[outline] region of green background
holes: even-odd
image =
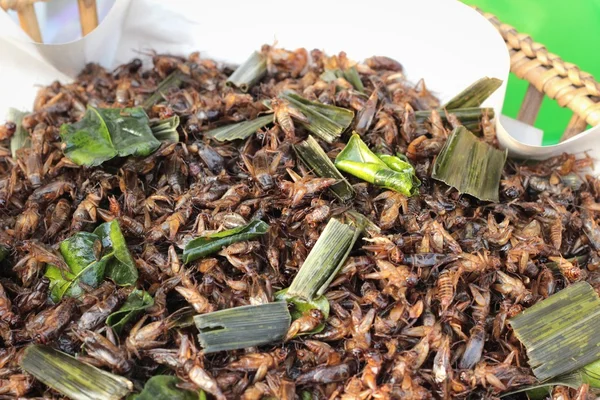
[[[588,72],[596,77],[600,76],[600,50],[598,46],[600,37],[600,0],[462,0],[466,4],[476,6],[487,12],[495,14],[501,21],[514,27],[520,32],[529,34],[537,42],[545,45],[549,51],[560,56],[564,60],[578,65],[581,70]],[[543,144],[550,145],[558,142],[572,115],[572,110],[559,107],[554,100],[545,97],[535,125],[544,131]],[[502,113],[515,119],[527,88],[527,82],[519,79],[511,72]]]

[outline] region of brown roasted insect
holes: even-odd
[[[22,240],[31,237],[35,231],[38,227],[40,221],[39,206],[37,203],[31,203],[18,217],[16,221],[14,230],[16,238]]]
[[[279,184],[283,191],[289,193],[289,197],[291,198],[291,206],[295,207],[300,205],[306,196],[312,196],[317,193],[326,189],[336,183],[336,179],[332,178],[302,177],[290,169],[287,169],[288,173],[292,178],[294,182],[283,181]]]
[[[52,238],[58,234],[61,229],[67,224],[70,216],[71,206],[69,202],[65,199],[60,199],[50,217],[50,222],[43,237],[46,240]]]
[[[316,328],[323,320],[323,315],[321,311],[317,309],[312,309],[307,312],[300,317],[294,320],[289,328],[284,340],[286,341],[291,339],[298,335],[298,334],[308,332]]]
[[[262,189],[266,191],[272,189],[275,184],[274,176],[276,173],[282,157],[282,153],[276,153],[270,162],[268,153],[262,149],[255,153],[251,160],[247,155],[242,154],[241,157],[247,169]]]
[[[38,188],[28,197],[27,202],[29,204],[37,203],[38,204],[45,204],[54,201],[65,193],[70,193],[71,197],[74,197],[75,186],[72,182],[65,180],[57,180],[47,184]]]
[[[471,284],[469,287],[473,296],[472,315],[475,324],[471,330],[464,352],[459,364],[459,368],[471,369],[481,358],[486,337],[486,319],[490,311],[490,292],[487,290],[483,290]]]
[[[12,310],[12,303],[1,284],[0,285],[0,319],[12,325],[18,322],[19,318]]]
[[[236,371],[256,371],[254,381],[260,381],[265,376],[269,369],[275,368],[287,357],[287,351],[282,349],[278,349],[269,353],[252,353],[242,356],[238,359],[227,364],[226,368]]]
[[[87,356],[92,358],[97,365],[109,367],[117,373],[127,373],[131,368],[131,364],[125,351],[103,336],[96,332],[88,330],[75,331],[75,334],[84,345]]]
[[[187,302],[194,308],[197,313],[201,314],[209,312],[214,311],[214,307],[205,296],[200,293],[197,287],[190,278],[187,273],[183,272],[181,275],[181,280],[182,286],[175,287],[175,290],[184,297]]]
[[[57,337],[70,322],[76,310],[76,305],[73,299],[67,298],[62,301],[56,306],[45,310],[28,318],[25,324],[25,328],[26,334],[34,340],[41,343],[47,343]]]
[[[82,229],[86,223],[92,223],[96,222],[97,214],[97,209],[101,200],[101,196],[95,193],[89,193],[82,202],[78,204],[73,214],[71,222],[71,231],[76,232],[82,230]]]
[[[286,100],[277,98],[273,98],[271,101],[271,107],[273,111],[274,120],[285,134],[287,138],[293,141],[295,138],[295,128],[293,120],[294,119],[304,123],[309,123],[309,119],[301,112],[295,108]]]

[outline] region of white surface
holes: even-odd
[[[344,49],[351,58],[359,60],[374,55],[387,55],[403,63],[408,77],[415,82],[424,77],[428,88],[437,93],[443,102],[477,79],[483,76],[498,77],[506,82],[509,71],[509,57],[502,39],[493,26],[475,11],[456,0],[379,0],[338,2],[318,0],[307,0],[300,3],[287,0],[242,1],[118,0],[98,28],[81,40],[61,45],[32,44],[9,20],[7,15],[0,13],[0,85],[0,115],[4,115],[8,107],[30,108],[38,85],[48,84],[56,79],[65,80],[74,75],[88,62],[97,62],[110,68],[150,50],[179,54],[200,51],[202,56],[238,63],[263,44],[277,41],[279,46],[286,48],[306,47],[324,49],[329,55]],[[595,150],[591,144],[600,142],[600,128],[591,130],[557,146],[540,147],[523,144],[511,137],[502,126],[498,125],[499,142],[513,154],[528,158],[543,158],[566,151],[581,153],[590,149],[590,155],[600,158],[600,145]],[[506,83],[485,104],[500,114],[506,88]]]
[[[499,122],[506,131],[510,132],[513,137],[518,141],[526,145],[541,146],[543,138],[543,132],[542,130],[517,120],[501,114]]]
[[[81,38],[81,27],[79,19],[78,2],[74,0],[53,0],[49,1],[41,1],[34,4],[35,11],[38,18],[41,33],[44,43],[62,43],[72,41]],[[99,20],[102,21],[115,2],[115,0],[96,0],[98,16]],[[14,23],[18,25],[18,14],[14,11],[10,9],[9,13]]]

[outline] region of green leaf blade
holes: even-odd
[[[264,304],[238,307],[195,316],[194,320],[199,332],[198,338],[205,354],[226,350],[232,350],[263,345],[282,340],[285,336],[291,324],[291,317],[288,311],[287,302],[276,302]]]
[[[183,83],[184,74],[181,70],[177,69],[160,82],[155,92],[142,103],[142,108],[146,110],[150,109],[153,106],[162,99],[165,93],[172,89],[180,87]]]
[[[507,155],[507,151],[499,150],[480,140],[463,126],[455,129],[436,159],[432,173],[432,177],[445,183],[455,188],[461,193],[466,193],[484,201],[499,202],[499,185],[502,172]]]
[[[337,138],[348,128],[354,117],[354,112],[347,109],[310,101],[292,92],[284,92],[279,96],[290,103],[308,118],[309,123],[301,123],[301,125],[318,137],[328,143],[332,143]]]
[[[183,262],[187,263],[206,256],[220,250],[224,247],[237,242],[254,239],[259,236],[266,234],[269,228],[268,224],[260,220],[252,220],[249,224],[207,236],[199,237],[188,242],[185,247],[183,253]]]
[[[248,138],[258,130],[273,122],[273,117],[270,115],[265,115],[249,121],[245,121],[234,124],[224,126],[210,130],[204,133],[205,136],[216,140],[222,142]]]
[[[517,337],[526,347],[530,365],[536,377],[541,380],[548,379],[572,372],[588,365],[600,359],[600,350],[597,345],[599,340],[600,324],[600,299],[595,292],[592,286],[585,281],[574,284],[538,303],[511,319],[510,323]]]
[[[38,345],[31,345],[25,349],[19,364],[23,370],[27,372],[43,383],[62,394],[74,400],[119,400],[128,394],[133,388],[133,384],[127,379],[107,372],[80,361],[75,358],[46,346]]]
[[[478,80],[462,91],[448,102],[446,104],[443,108],[450,110],[469,107],[478,107],[494,92],[502,85],[503,81],[501,79],[485,77]]]
[[[308,255],[289,288],[286,296],[295,297],[309,301],[315,298],[318,292],[346,257],[355,235],[355,228],[349,225],[342,223],[335,219],[331,219],[326,226],[313,248]]]
[[[339,182],[331,186],[330,189],[341,201],[350,201],[354,196],[355,192],[353,188],[336,167],[316,140],[310,134],[305,141],[293,146],[299,157],[306,166],[314,171],[319,177],[332,178],[337,179]]]

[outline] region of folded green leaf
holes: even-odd
[[[326,82],[330,82],[334,81],[339,78],[343,78],[351,84],[358,92],[364,93],[364,86],[357,71],[356,67],[353,66],[343,71],[340,69],[326,70],[320,75],[320,79]]]
[[[163,141],[175,143],[179,142],[179,133],[177,132],[177,128],[180,123],[180,117],[176,115],[167,119],[159,120],[150,120],[150,128],[155,138],[160,141],[163,142]]]
[[[237,307],[195,316],[194,320],[199,332],[198,338],[205,354],[226,350],[232,350],[263,345],[282,340],[290,327],[291,319],[286,302],[275,302],[266,304]]]
[[[322,295],[318,296],[312,300],[308,301],[297,297],[287,296],[288,288],[276,292],[275,297],[277,301],[286,301],[293,307],[289,310],[292,320],[295,320],[303,316],[308,311],[315,309],[321,311],[324,320],[328,318],[330,311],[330,307],[328,299]],[[311,334],[315,334],[321,332],[324,328],[326,324],[322,323],[312,330],[307,332],[300,333],[296,336],[301,336]]]
[[[530,366],[535,376],[541,380],[552,378],[578,370],[583,367],[588,366],[588,374],[598,376],[597,364],[589,368],[589,364],[600,360],[600,350],[597,345],[600,340],[600,299],[591,285],[586,282],[578,282],[539,302],[510,320],[510,324],[514,330],[516,336],[526,348]]]
[[[338,170],[319,144],[310,134],[306,140],[294,146],[294,149],[305,165],[316,173],[320,177],[337,179],[339,182],[331,186],[330,189],[341,201],[348,201],[354,197],[354,189]]]
[[[436,159],[433,169],[432,177],[445,183],[455,188],[461,193],[467,193],[481,200],[499,202],[499,185],[502,172],[507,155],[507,151],[499,150],[480,140],[463,127],[459,127],[454,130]]]
[[[165,94],[172,89],[180,87],[182,85],[185,74],[181,70],[177,69],[169,75],[162,81],[161,81],[156,90],[150,97],[143,102],[142,107],[146,110],[150,108],[158,102],[163,99]]]
[[[253,239],[268,232],[269,227],[266,223],[260,220],[254,220],[246,225],[206,236],[196,238],[187,243],[183,252],[183,261],[186,263],[216,252],[233,243]]]
[[[97,109],[89,107],[83,118],[79,122],[72,124],[63,124],[60,129],[60,134],[64,147],[63,151],[66,156],[78,165],[96,166],[118,155],[118,153],[114,146],[106,124]]]
[[[416,178],[414,168],[407,162],[396,156],[384,156],[384,159],[380,158],[372,152],[362,140],[358,134],[354,133],[345,148],[338,155],[335,160],[335,165],[338,169],[351,174],[367,182],[391,189],[410,197],[416,190],[421,181]]]
[[[54,390],[73,400],[120,400],[133,389],[133,384],[127,379],[107,372],[80,361],[71,356],[46,346],[38,345],[30,345],[25,350],[19,363],[22,369]]]
[[[502,80],[495,78],[484,77],[478,80],[462,91],[448,102],[443,108],[450,110],[469,107],[478,107],[494,92],[501,86]]]
[[[13,135],[10,142],[10,147],[12,158],[16,158],[16,153],[19,149],[30,146],[30,137],[26,129],[23,128],[22,124],[22,120],[24,116],[28,114],[27,112],[22,112],[14,108],[10,108],[8,112],[7,121],[15,122],[16,128],[15,132]]]
[[[336,158],[336,164],[338,160],[350,161],[362,163],[370,163],[377,164],[383,167],[387,168],[387,166],[376,154],[372,152],[357,133],[353,133],[350,139],[342,151],[338,155]]]
[[[213,129],[204,133],[205,136],[221,142],[226,141],[231,141],[239,139],[245,139],[249,137],[259,129],[273,122],[273,115],[265,115],[252,120],[240,122],[235,124],[228,125]]]
[[[266,74],[267,70],[267,59],[265,54],[254,51],[251,55],[244,63],[240,65],[228,79],[225,83],[229,86],[233,86],[238,87],[241,91],[246,92]]]
[[[408,190],[412,196],[420,185],[421,185],[421,181],[417,178],[415,169],[409,162],[407,157],[401,154],[394,156],[382,154],[376,155],[391,169],[397,172],[410,175],[412,179],[412,188]]]
[[[310,123],[300,123],[301,125],[327,143],[331,143],[347,129],[354,117],[354,113],[347,109],[310,101],[290,91],[281,94],[280,97],[286,100],[293,106],[304,114],[308,119]]]
[[[123,305],[119,310],[109,315],[106,320],[106,324],[111,327],[118,334],[120,334],[123,328],[128,322],[132,321],[144,310],[150,307],[154,304],[154,299],[145,291],[137,289],[131,292]]]
[[[107,263],[111,257],[110,255],[102,257],[101,250],[101,242],[98,236],[94,234],[86,232],[79,232],[60,243],[60,251],[71,272],[64,271],[53,265],[48,265],[46,269],[45,275],[50,281],[50,291],[51,297],[54,302],[58,302],[63,296],[78,297],[83,293],[83,289],[79,286],[79,282],[91,287],[98,287],[104,277],[105,270]]]
[[[308,255],[289,288],[286,295],[289,298],[298,298],[307,301],[313,300],[327,282],[330,281],[330,276],[336,272],[340,264],[342,264],[347,256],[355,234],[357,230],[348,224],[344,224],[335,219],[331,219],[328,223],[314,246]]]
[[[175,376],[165,375],[158,375],[150,378],[146,383],[142,392],[132,396],[128,400],[206,400],[206,395],[201,389],[197,392],[180,388],[178,386],[182,381]]]
[[[65,155],[78,165],[96,166],[116,156],[124,157],[129,155],[142,156],[148,155],[158,148],[160,143],[152,134],[149,124],[149,119],[141,107],[120,109],[100,109],[89,106],[83,118],[79,122],[71,124],[62,124],[60,134],[63,144]]]
[[[94,234],[100,238],[105,253],[112,253],[114,257],[109,260],[106,269],[106,276],[113,280],[117,284],[122,286],[135,284],[138,278],[138,272],[134,261],[128,249],[123,235],[117,220],[107,222],[102,224],[95,229]]]
[[[150,127],[150,121],[144,110],[140,106],[135,108],[113,109],[96,109],[96,110],[107,126],[113,144],[119,156],[124,157],[131,155],[140,157],[149,155],[160,146],[160,142],[155,138]]]

